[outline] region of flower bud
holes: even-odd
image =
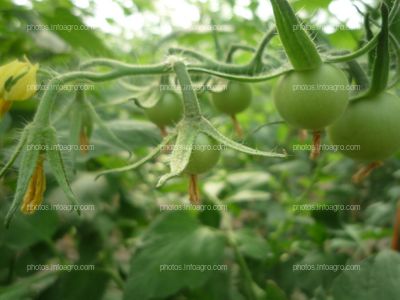
[[[44,156],[42,153],[39,157],[33,174],[30,179],[28,188],[24,196],[22,205],[20,210],[25,214],[33,214],[43,200],[44,192],[46,188],[46,179],[43,167]]]

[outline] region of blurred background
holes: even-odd
[[[377,299],[376,292],[382,289],[390,290],[394,300],[400,291],[396,284],[387,280],[386,276],[399,276],[399,258],[390,252],[374,261],[371,256],[390,248],[396,205],[400,195],[400,155],[387,161],[361,184],[352,184],[351,177],[361,166],[337,152],[324,151],[317,161],[309,161],[309,150],[296,150],[295,145],[310,145],[312,137],[286,126],[273,107],[271,94],[275,80],[251,84],[253,95],[251,106],[237,117],[244,131],[243,143],[260,150],[288,151],[288,159],[259,158],[228,150],[224,151],[217,166],[200,178],[202,200],[205,205],[221,204],[224,209],[163,211],[163,205],[188,203],[187,180],[184,176],[173,179],[161,188],[155,188],[159,178],[168,171],[168,155],[163,153],[137,170],[94,179],[97,171],[126,165],[127,155],[95,125],[90,141],[94,148],[85,155],[76,150],[62,152],[74,192],[85,207],[81,216],[62,208],[39,211],[31,216],[17,214],[9,229],[0,226],[0,299],[140,299],[237,300],[250,299],[248,289],[253,289],[256,299],[284,300]],[[136,64],[158,63],[166,58],[168,48],[178,46],[197,50],[215,59],[215,31],[225,55],[233,43],[256,47],[274,21],[270,1],[245,0],[177,1],[117,0],[44,0],[40,1],[0,0],[0,65],[25,56],[48,73],[55,74],[77,70],[80,63],[91,58],[105,57]],[[141,108],[134,104],[128,85],[143,87],[160,80],[156,77],[139,77],[90,85],[86,94],[108,127],[134,151],[131,161],[141,158],[162,140],[158,128],[148,121]],[[299,0],[291,2],[322,52],[334,50],[355,50],[365,43],[364,15],[368,12],[373,19],[379,20],[378,1],[316,0]],[[4,164],[11,155],[22,128],[32,119],[44,88],[30,100],[16,103],[0,122],[0,156]],[[53,120],[62,144],[68,144],[74,116],[67,110],[76,93],[68,89],[58,94],[53,113]],[[225,135],[237,139],[230,118],[218,112],[211,103],[209,91],[198,96],[205,116]],[[0,219],[1,223],[12,201],[18,173],[18,159],[14,167],[0,182]],[[69,204],[46,164],[47,187],[43,204]],[[266,49],[268,63],[273,70],[285,63],[286,58],[278,38],[274,38]],[[191,271],[160,271],[160,265],[196,264],[225,266],[225,270]],[[51,266],[55,264],[89,266],[90,270],[42,271],[36,266]],[[308,269],[323,265],[343,266],[362,266],[358,271]],[[252,52],[236,51],[233,63],[244,64],[252,58]],[[299,209],[302,204],[330,205],[331,209],[314,210],[309,208]],[[39,73],[39,83],[45,86],[49,79],[48,74]],[[360,296],[357,292],[365,284],[372,289]],[[365,68],[367,59],[363,57],[358,61]],[[380,276],[369,277],[371,269]],[[330,143],[324,134],[323,143]],[[399,94],[399,86],[392,91]]]

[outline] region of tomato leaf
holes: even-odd
[[[388,299],[398,299],[398,295],[400,294],[400,286],[398,283],[400,280],[400,255],[394,251],[385,250],[372,257],[368,258],[361,263],[359,271],[345,271],[338,276],[334,282],[332,288],[334,299],[349,300],[365,300]]]
[[[86,27],[79,18],[72,14],[67,8],[57,7],[52,13],[46,12],[42,13],[41,16],[49,28],[56,34],[71,46],[78,49],[83,49],[92,55],[103,56],[108,56],[112,55],[111,50],[106,47],[101,40],[90,27]]]
[[[224,272],[207,270],[201,271],[197,270],[186,270],[176,271],[166,270],[169,268],[188,265],[214,265],[221,264],[222,257],[224,249],[224,239],[221,234],[207,227],[201,225],[195,217],[195,216],[186,211],[163,214],[158,218],[143,239],[143,247],[139,251],[132,259],[130,273],[125,288],[124,295],[124,299],[139,299],[143,300],[157,298],[164,298],[175,293],[184,288],[196,288],[202,285],[212,276],[217,272]]]

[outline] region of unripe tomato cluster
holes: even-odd
[[[247,84],[235,81],[230,81],[225,89],[220,92],[212,94],[212,100],[214,105],[218,110],[231,116],[233,116],[245,110],[251,104],[252,93],[251,89]],[[203,133],[199,133],[192,147],[192,151],[189,162],[184,172],[192,175],[196,175],[207,172],[218,162],[220,154],[220,147],[214,139]],[[167,92],[162,94],[160,99],[155,106],[145,109],[146,117],[160,128],[164,128],[168,126],[172,126],[178,123],[182,117],[183,112],[183,108],[180,96],[172,92]]]
[[[400,100],[395,96],[386,92],[370,98],[349,103],[348,80],[344,72],[332,64],[322,64],[319,68],[302,71],[292,71],[283,76],[273,89],[273,99],[278,112],[287,123],[293,127],[317,131],[327,129],[329,138],[333,144],[338,145],[343,154],[353,159],[368,162],[386,159],[400,149],[400,135],[397,131],[400,127]],[[250,106],[253,92],[248,84],[236,81],[230,81],[224,91],[212,93],[212,101],[217,110],[231,116],[238,114]],[[185,169],[185,173],[197,175],[208,171],[218,162],[220,151],[215,140],[204,133],[200,133],[196,138],[188,165]],[[180,96],[172,92],[166,92],[154,107],[146,109],[145,113],[151,121],[161,128],[174,125],[182,118],[183,110]]]

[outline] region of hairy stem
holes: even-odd
[[[181,87],[183,97],[184,117],[185,119],[200,120],[201,118],[201,112],[197,97],[195,92],[193,89],[192,84],[189,73],[188,74],[186,66],[182,61],[177,61],[173,67],[176,73],[179,83]]]
[[[87,80],[97,82],[107,81],[125,76],[140,75],[149,75],[162,74],[170,72],[170,66],[167,62],[162,64],[154,65],[133,65],[119,66],[118,68],[106,73],[99,73],[83,71],[70,72],[54,78],[48,83],[48,88],[44,94],[42,100],[39,105],[34,121],[36,124],[47,125],[51,122],[49,117],[56,94],[60,87],[68,82],[74,81]]]

